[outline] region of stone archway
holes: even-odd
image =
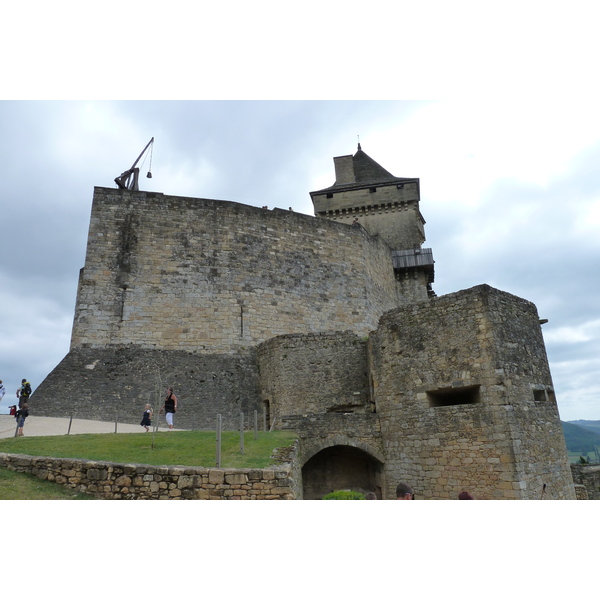
[[[352,446],[342,445],[333,445],[322,450],[313,455],[302,467],[303,497],[306,500],[320,499],[325,495],[335,490],[349,489],[363,493],[375,492],[379,500],[382,496],[382,490],[381,475],[383,463],[365,451]]]

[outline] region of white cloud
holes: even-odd
[[[545,340],[547,344],[576,344],[596,340],[600,340],[600,319],[588,321],[581,324],[574,326],[559,327],[550,331],[544,335]]]

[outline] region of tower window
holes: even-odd
[[[398,185],[397,183],[397,189],[402,189],[404,188],[404,184],[403,183],[399,183]]]
[[[375,187],[371,187],[370,189],[369,187],[369,192],[372,193],[376,192],[376,188]]]
[[[430,407],[437,407],[464,404],[474,404],[480,402],[480,385],[468,386],[452,388],[444,388],[427,392],[427,396]]]
[[[329,199],[333,198],[333,193],[327,193],[326,196],[327,199]]]
[[[536,386],[533,390],[534,401],[539,402],[549,401],[554,402],[556,400],[554,392],[551,388],[544,386]]]

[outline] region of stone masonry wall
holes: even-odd
[[[485,304],[489,328],[487,336],[492,335],[494,359],[493,367],[498,377],[494,390],[503,409],[514,450],[517,475],[525,497],[533,499],[540,498],[545,483],[544,496],[556,498],[573,498],[571,473],[548,361],[537,309],[533,304],[525,300],[488,287],[483,289],[482,299]]]
[[[529,302],[486,286],[479,286],[424,303],[391,311],[381,319],[379,328],[371,335],[370,344],[374,398],[381,425],[388,498],[399,480],[410,483],[421,498],[455,498],[464,488],[480,499],[539,499],[543,484],[547,483],[547,496],[556,499],[574,499],[575,495],[555,400],[551,394],[544,394],[552,389],[536,308]],[[544,390],[543,401],[537,390]]]
[[[398,189],[396,184],[375,186],[376,192],[370,192],[368,187],[346,191],[333,192],[333,198],[327,198],[325,194],[313,195],[315,214],[350,225],[355,218],[359,218],[359,223],[373,235],[378,235],[395,250],[419,248],[425,240],[424,222],[419,210],[419,185],[417,181],[405,182],[403,188]]]
[[[260,345],[257,350],[260,374],[260,383],[264,400],[269,403],[271,421],[298,415],[324,415],[328,413],[363,413],[371,411],[369,399],[366,354],[366,338],[361,338],[350,332],[279,336]]]
[[[70,352],[38,388],[31,398],[36,414],[112,420],[117,412],[124,421],[137,423],[147,401],[157,409],[162,403],[165,390],[157,390],[157,380],[172,387],[183,404],[175,420],[179,427],[213,428],[217,413],[223,415],[225,427],[235,428],[241,411],[251,416],[254,410],[262,411],[254,347],[260,342],[281,334],[351,328],[366,335],[382,313],[399,304],[389,247],[360,228],[348,227],[323,219],[281,210],[271,211],[231,202],[167,196],[154,193],[95,188],[85,266],[81,271]]]
[[[0,453],[0,466],[14,471],[31,473],[41,479],[61,484],[79,493],[87,493],[100,499],[195,500],[293,500],[299,493],[289,465],[270,469],[213,469],[198,467],[170,466],[155,466],[135,464],[120,464],[111,462],[38,457],[16,454]]]
[[[271,211],[232,202],[168,196],[154,193],[95,188],[85,265],[81,273],[73,329],[71,349],[134,344],[144,348],[226,354],[244,350],[274,336],[289,333],[349,329],[365,334],[374,327],[380,315],[398,304],[388,245],[360,229],[288,211]]]
[[[172,386],[180,402],[175,418],[175,426],[179,428],[211,430],[215,428],[217,413],[222,416],[224,430],[236,430],[239,426],[241,412],[251,419],[257,409],[261,424],[263,407],[258,381],[258,370],[252,350],[245,355],[206,355],[182,351],[143,349],[132,345],[103,349],[77,348],[70,352],[37,388],[30,401],[32,414],[43,416],[61,416],[109,421],[117,417],[120,422],[139,424],[146,403],[150,403],[154,410],[154,419],[158,418],[158,410],[164,402],[166,386]],[[164,425],[164,414],[160,418]]]

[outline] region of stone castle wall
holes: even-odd
[[[307,414],[356,412],[360,413],[371,412],[369,399],[366,346],[366,337],[360,338],[351,332],[278,336],[260,345],[258,351],[260,382],[264,401],[269,403],[270,421]]]
[[[386,313],[367,340],[346,332],[304,336],[281,336],[258,347],[261,389],[269,401],[276,428],[296,430],[302,443],[301,462],[305,463],[322,450],[325,458],[314,466],[314,473],[304,468],[305,494],[323,495],[319,482],[329,479],[341,482],[342,465],[349,464],[347,481],[359,485],[349,471],[363,468],[362,490],[377,489],[382,498],[392,498],[398,481],[410,483],[420,498],[453,499],[465,488],[479,499],[538,499],[545,485],[545,498],[574,499],[575,495],[536,308],[532,303],[484,285]],[[354,448],[351,454],[341,448]]]
[[[477,498],[532,499],[539,497],[545,482],[548,494],[557,499],[574,498],[574,492],[537,313],[534,304],[485,285],[432,300],[429,304],[394,310],[385,315],[370,340],[376,410],[380,418],[386,466],[387,493],[391,494],[397,481],[410,482],[420,495],[432,498],[456,497],[464,486]]]
[[[135,345],[145,348],[224,354],[238,352],[274,336],[288,333],[350,329],[365,334],[375,326],[380,314],[397,305],[397,293],[388,246],[362,230],[341,226],[330,221],[281,210],[270,211],[236,203],[102,188],[95,188],[85,266],[81,272],[73,330],[71,349]]]
[[[387,245],[364,230],[288,211],[271,211],[231,202],[167,196],[154,193],[95,188],[85,265],[80,276],[70,352],[38,388],[31,399],[38,415],[113,419],[116,412],[126,422],[138,422],[147,401],[157,410],[162,404],[165,386],[172,386],[183,404],[175,420],[179,427],[213,429],[217,413],[223,415],[223,427],[236,428],[240,412],[250,415],[257,409],[262,414],[255,349],[258,343],[281,334],[351,329],[366,335],[383,312],[398,305],[398,290]]]
[[[182,351],[142,349],[132,345],[127,347],[97,348],[78,348],[71,350],[35,391],[31,399],[32,414],[43,416],[62,416],[110,421],[117,417],[120,422],[140,423],[146,402],[154,408],[155,418],[164,401],[166,386],[172,386],[179,401],[179,408],[175,416],[176,428],[211,430],[215,428],[217,415],[221,414],[223,427],[227,430],[236,430],[239,426],[241,412],[251,419],[256,409],[262,421],[263,404],[260,393],[256,360],[253,351],[243,355],[220,354],[210,355]]]

